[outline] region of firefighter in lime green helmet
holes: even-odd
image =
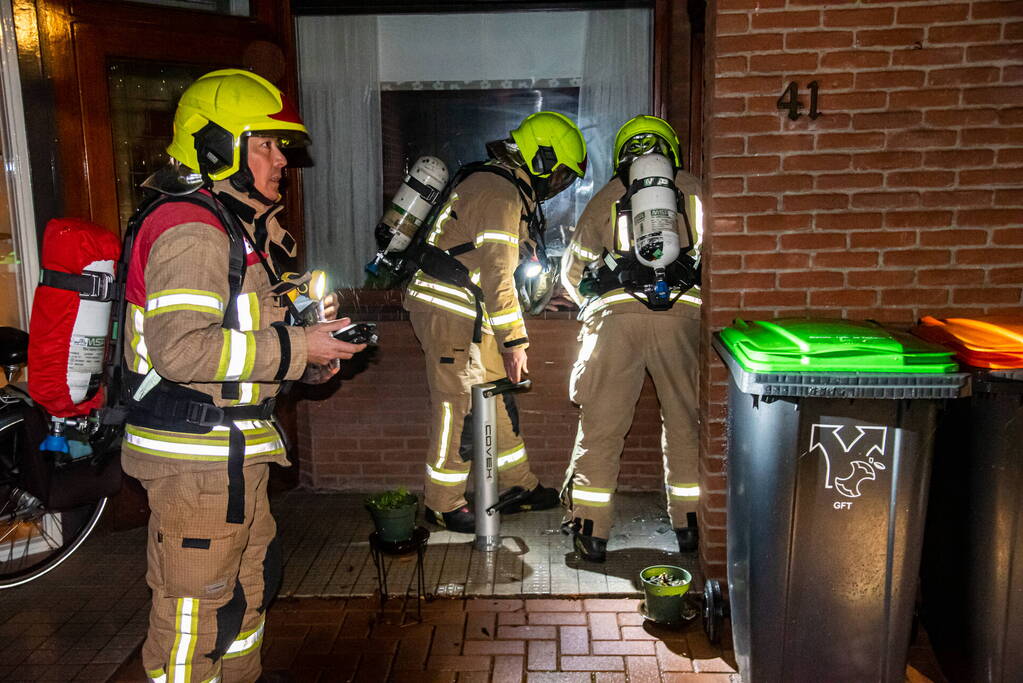
[[[585,176],[587,158],[585,141],[577,126],[566,116],[557,112],[541,112],[527,116],[510,134],[541,199],[550,199],[569,187],[575,180]]]
[[[542,202],[563,191],[586,173],[586,144],[579,129],[565,114],[543,111],[527,116],[508,138],[487,143],[488,160],[461,167],[441,194],[433,222],[420,228],[428,231],[426,240],[451,267],[450,277],[437,264],[417,270],[406,288],[404,303],[426,357],[431,406],[429,447],[426,456],[425,506],[427,519],[454,531],[473,533],[476,517],[466,502],[465,491],[470,469],[471,422],[468,418],[472,385],[507,377],[517,383],[526,374],[528,339],[525,316],[529,311],[537,288],[528,289],[522,282],[546,264]],[[496,444],[499,485],[510,504],[502,510],[505,514],[556,507],[557,490],[542,486],[530,468],[512,393],[507,395],[498,410]],[[468,274],[464,281],[457,280],[458,271]]]
[[[644,114],[628,120],[616,134],[613,151],[614,176],[587,204],[562,260],[562,283],[581,309],[582,346],[572,374],[570,397],[581,408],[576,440],[561,495],[567,510],[564,528],[572,534],[574,549],[584,560],[604,562],[613,516],[613,505],[621,451],[646,374],[651,376],[661,406],[666,497],[680,552],[693,553],[698,545],[696,508],[699,496],[698,469],[698,378],[700,334],[699,252],[702,217],[699,180],[682,170],[679,138],[666,120]]]
[[[621,166],[626,165],[637,157],[653,152],[659,153],[669,158],[676,171],[682,169],[680,154],[680,142],[674,129],[665,121],[657,116],[641,115],[631,119],[621,126],[615,137],[613,165],[614,172],[618,173]]]
[[[306,128],[284,95],[268,81],[247,71],[228,69],[206,74],[191,85],[179,100],[169,152],[173,161],[143,183],[150,193],[131,221],[127,230],[123,369],[130,398],[122,450],[123,470],[145,486],[152,515],[149,527],[147,580],[152,590],[152,606],[142,658],[149,680],[256,681],[261,675],[260,653],[266,610],[280,582],[280,550],[266,492],[270,463],[288,466],[283,439],[273,421],[274,398],[285,380],[322,381],[333,374],[333,360],[350,357],[364,347],[337,341],[330,334],[348,323],[347,319],[303,327],[285,324],[287,310],[278,292],[276,253],[294,254],[295,242],[278,221],[281,180],[288,161],[282,150],[307,142]]]
[[[207,74],[199,79],[183,93],[175,113],[173,138],[166,150],[171,157],[201,176],[207,184],[227,179],[238,191],[250,193],[268,205],[279,200],[279,192],[267,197],[256,187],[253,171],[249,168],[248,139],[253,136],[273,138],[280,152],[309,144],[308,131],[291,102],[273,85],[258,75],[243,70],[226,69]]]

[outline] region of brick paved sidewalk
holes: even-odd
[[[555,683],[739,683],[727,632],[720,648],[707,641],[699,621],[675,630],[646,623],[638,613],[639,599],[438,599],[423,605],[423,623],[415,620],[414,601],[403,612],[401,599],[391,599],[382,614],[375,598],[347,599],[286,599],[277,601],[270,612],[263,657],[265,670],[286,672],[298,683],[356,682],[361,683]],[[906,680],[917,683],[943,679],[934,670],[932,657],[924,642],[914,645]],[[141,662],[137,654],[112,678],[112,683],[143,680]]]
[[[710,645],[699,624],[676,630],[647,625],[637,611],[639,599],[439,599],[423,605],[423,623],[415,622],[414,601],[404,613],[399,599],[391,599],[384,614],[377,611],[378,601],[372,598],[279,600],[271,610],[263,652],[266,671],[286,671],[299,683],[350,681],[370,683],[513,682],[648,682],[728,683],[738,679],[731,651]],[[138,681],[142,664],[135,656],[112,681]]]

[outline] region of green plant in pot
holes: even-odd
[[[412,536],[415,528],[418,499],[416,495],[403,488],[397,488],[372,495],[365,500],[365,505],[372,518],[380,540],[389,543],[397,543],[409,540]]]

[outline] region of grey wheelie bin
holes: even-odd
[[[940,415],[921,574],[922,597],[921,616],[943,673],[954,683],[967,682],[1013,683],[1023,680],[1023,315],[940,320],[925,317],[913,333],[947,346],[972,373],[970,397],[953,403]]]
[[[957,396],[966,381],[946,350],[871,323],[796,318],[754,322],[738,321],[715,335],[713,345],[729,368],[727,568],[733,642],[741,675],[747,683],[895,682],[904,680],[923,534],[936,410],[943,399]]]

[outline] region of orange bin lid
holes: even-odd
[[[998,369],[1012,369],[1023,368],[1023,315],[1009,315],[1003,314],[965,318],[950,318],[941,320],[928,316],[922,318],[919,325],[912,330],[914,334],[926,340],[944,345],[955,351],[957,359],[963,363],[975,367]]]

